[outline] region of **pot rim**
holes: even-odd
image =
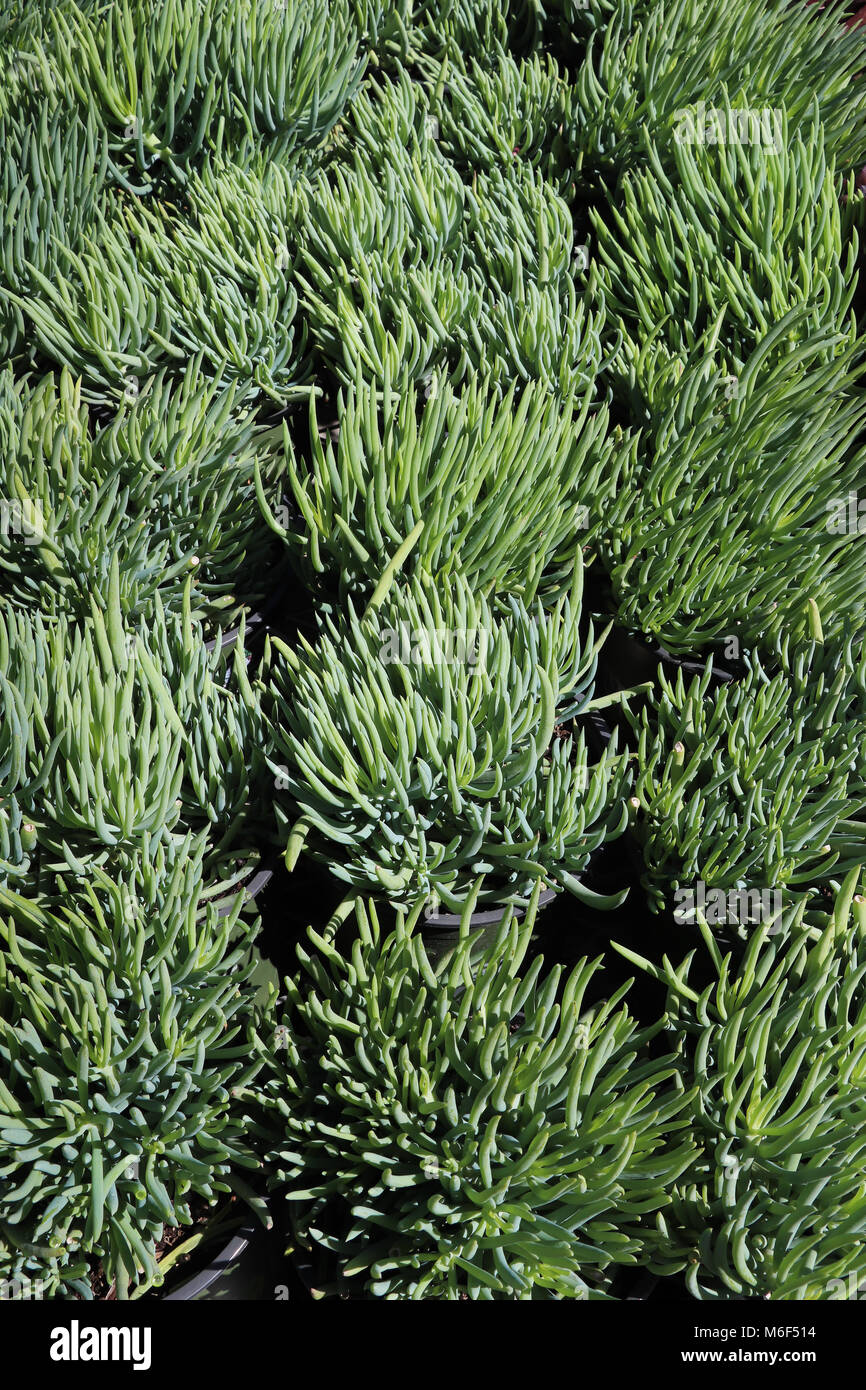
[[[247,1248],[257,1228],[252,1218],[245,1218],[242,1225],[225,1246],[221,1248],[208,1266],[196,1274],[191,1276],[171,1292],[165,1295],[162,1301],[188,1301],[198,1298],[218,1280],[234,1262],[238,1260]]]
[[[510,905],[517,919],[523,918],[527,910],[529,904],[512,904],[504,903],[493,908],[474,912],[468,917],[470,927],[494,925],[499,922]],[[440,913],[432,918],[425,909],[424,926],[434,930],[439,928],[454,929],[461,927],[462,918],[460,914]],[[540,891],[538,902],[540,906],[552,902],[558,895],[557,889],[550,888]]]

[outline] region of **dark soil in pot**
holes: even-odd
[[[263,639],[271,618],[284,605],[290,590],[289,578],[284,564],[275,570],[268,595],[254,610],[247,613],[245,619],[246,644],[252,657],[258,657]],[[240,625],[222,631],[205,643],[205,649],[212,652],[219,644],[223,649],[234,647],[240,634]]]
[[[221,1296],[236,1298],[257,1297],[240,1291],[262,1280],[262,1272],[273,1259],[273,1237],[236,1197],[228,1196],[214,1208],[202,1198],[190,1198],[192,1221],[188,1226],[164,1226],[162,1236],[156,1247],[157,1261],[166,1266],[164,1283],[132,1298],[128,1302],[182,1300],[206,1296],[216,1296],[219,1288],[224,1290]],[[117,1301],[115,1285],[106,1281],[101,1262],[96,1261],[91,1268],[90,1283],[94,1301]]]

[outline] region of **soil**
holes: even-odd
[[[175,1247],[213,1219],[214,1211],[205,1200],[193,1197],[190,1201],[193,1217],[192,1225],[181,1227],[164,1225],[162,1236],[156,1246],[156,1257],[159,1261]],[[188,1276],[190,1262],[202,1264],[202,1254],[212,1254],[212,1242],[206,1241],[189,1254],[182,1256],[172,1268],[163,1287],[144,1297],[161,1297],[167,1291]],[[105,1276],[101,1260],[91,1268],[89,1280],[94,1300],[100,1301],[116,1301],[116,1286],[113,1280],[110,1286]],[[225,1232],[215,1239],[225,1241]],[[232,1196],[228,1201],[235,1202],[236,1198]]]

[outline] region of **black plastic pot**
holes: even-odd
[[[196,1301],[221,1299],[233,1301],[270,1301],[278,1296],[277,1292],[285,1283],[285,1267],[273,1232],[269,1232],[258,1222],[250,1217],[238,1230],[228,1243],[213,1256],[207,1266],[165,1295],[161,1301]]]
[[[599,654],[600,671],[610,678],[607,683],[614,689],[626,689],[634,685],[655,680],[659,665],[663,667],[669,676],[674,676],[681,669],[685,678],[701,675],[705,669],[706,658],[678,657],[656,642],[633,635],[615,626],[611,631]],[[713,654],[711,685],[716,686],[735,680],[746,672],[743,663],[728,661],[717,654]]]
[[[652,1297],[659,1284],[658,1278],[642,1270],[630,1292],[626,1294],[624,1301],[645,1301]]]
[[[206,1268],[188,1279],[172,1292],[166,1294],[163,1301],[189,1301],[222,1297],[234,1299],[251,1297],[239,1289],[246,1283],[247,1268],[250,1263],[248,1252],[256,1233],[251,1223],[242,1227],[213,1259]]]
[[[207,651],[212,652],[219,646],[225,649],[232,647],[236,643],[240,633],[240,628],[236,627],[226,632],[221,633],[219,637],[210,639],[204,644]],[[260,612],[255,612],[248,615],[246,623],[246,630],[248,634],[255,631],[260,627],[264,620]]]
[[[220,903],[217,914],[222,917],[230,914],[239,891],[245,891],[247,901],[253,900],[269,882],[273,875],[273,870],[269,868],[264,868],[258,870],[247,884],[236,887],[230,894],[225,901]]]
[[[282,588],[275,588],[265,603],[259,609],[247,614],[245,626],[247,636],[254,636],[263,630],[267,623],[269,617],[275,609],[283,595]],[[213,651],[218,645],[225,649],[235,645],[240,634],[240,627],[237,626],[204,643],[206,650]]]
[[[256,610],[248,611],[244,620],[247,639],[258,639],[270,630],[271,621],[285,605],[296,603],[299,595],[290,570],[283,568],[273,575],[269,594]],[[240,634],[240,626],[236,626],[210,639],[204,644],[207,651],[214,651],[218,646],[226,650],[235,645]],[[287,505],[291,505],[291,499],[287,497],[283,499]],[[313,598],[307,594],[310,604]],[[306,612],[306,604],[302,610]]]
[[[500,921],[507,908],[506,903],[496,907],[470,913],[469,924],[471,928],[495,925]],[[452,930],[460,927],[462,919],[459,914],[438,913],[431,915],[429,911],[425,911],[424,920],[426,926],[432,929]],[[539,906],[553,901],[558,895],[554,889],[542,890],[539,896]],[[523,917],[527,909],[522,905],[514,906],[514,916],[519,919]]]

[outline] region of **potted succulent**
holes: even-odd
[[[698,1299],[765,1298],[805,1300],[846,1297],[861,1286],[866,1270],[862,1168],[865,1135],[861,1075],[863,1044],[863,943],[866,909],[860,868],[849,873],[828,910],[804,897],[785,914],[784,931],[774,934],[767,923],[757,929],[739,960],[731,951],[722,955],[705,921],[700,924],[712,971],[706,988],[689,983],[690,965],[660,967],[628,951],[628,956],[667,984],[669,1010],[683,1036],[683,1086],[698,1086],[694,1134],[699,1146],[692,1164],[676,1183],[671,1204],[657,1219],[661,1242],[653,1258],[658,1272],[685,1270],[689,1291]]]
[[[861,754],[866,738],[863,661],[850,649],[829,654],[822,646],[798,647],[785,644],[779,652],[776,675],[757,654],[750,659],[746,678],[710,691],[711,663],[687,685],[681,671],[675,683],[660,673],[657,687],[639,716],[625,711],[637,737],[637,774],[634,785],[633,832],[642,847],[648,890],[656,909],[679,888],[687,891],[699,883],[717,893],[755,888],[783,894],[802,886],[821,886],[840,878],[861,861],[866,831],[866,784]]]
[[[606,906],[580,878],[595,848],[625,830],[627,769],[613,742],[596,765],[590,767],[584,737],[555,738],[557,719],[590,707],[597,644],[591,632],[580,637],[580,561],[571,587],[549,615],[512,596],[499,610],[456,575],[447,598],[420,571],[409,584],[375,592],[363,615],[352,614],[339,626],[327,619],[315,648],[304,640],[299,652],[278,641],[268,676],[273,698],[273,770],[288,795],[281,813],[297,808],[285,853],[290,869],[303,847],[327,858],[333,872],[357,889],[404,902],[424,895],[453,912],[461,907],[473,880],[487,872],[483,900],[526,902],[535,881],[571,891],[584,900]]]
[[[507,910],[492,943],[476,956],[468,926],[451,958],[432,967],[417,929],[419,910],[400,915],[394,932],[381,931],[373,904],[358,900],[355,941],[310,933],[314,954],[301,956],[308,979],[287,980],[288,999],[263,1096],[263,1142],[276,1193],[292,1204],[295,1241],[334,1256],[342,1289],[356,1281],[372,1296],[390,1299],[591,1299],[608,1297],[614,1270],[636,1263],[645,1216],[668,1205],[670,1188],[693,1156],[686,1115],[691,1094],[672,1081],[673,1057],[650,1058],[646,1047],[657,1029],[640,1030],[622,1005],[622,989],[600,1008],[584,1008],[583,995],[597,965],[584,959],[565,980],[556,966],[545,978],[540,957],[521,973],[537,906],[538,887],[523,925]]]
[[[121,1300],[162,1282],[156,1251],[165,1227],[191,1226],[195,1207],[215,1206],[222,1194],[235,1192],[267,1221],[266,1206],[245,1177],[261,1167],[246,1141],[243,1091],[262,1065],[247,1042],[255,1021],[250,944],[253,928],[240,918],[240,899],[229,917],[198,907],[205,841],[188,837],[184,842],[142,847],[116,877],[93,864],[87,875],[59,874],[54,898],[33,898],[2,888],[3,1081],[2,1085],[4,1169],[0,1247],[3,1278],[39,1280],[46,1297],[93,1297],[93,1281],[102,1276]]]

